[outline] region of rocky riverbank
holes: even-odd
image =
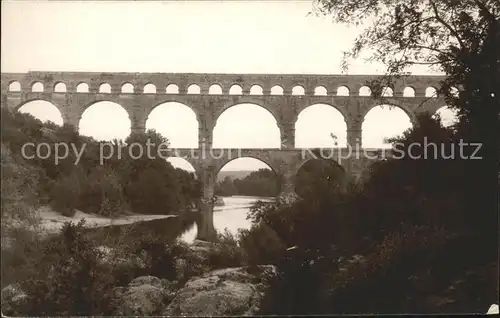
[[[206,265],[211,252],[217,249],[217,244],[195,241],[188,249],[186,254],[175,260],[175,279],[164,279],[149,275],[135,277],[126,284],[121,286],[115,286],[112,291],[112,314],[122,316],[147,316],[156,315],[179,316],[226,316],[230,315],[243,316],[254,315],[258,313],[263,298],[271,280],[277,273],[276,267],[271,265],[250,266],[242,266],[210,270],[190,277],[185,277],[188,267]],[[22,315],[24,302],[28,299],[27,294],[16,284],[12,284],[2,289],[2,311],[4,315]],[[102,246],[101,250],[107,255],[100,261],[115,266],[125,266],[132,263],[145,267],[148,260],[141,255],[130,255],[130,257],[114,258],[112,249]]]

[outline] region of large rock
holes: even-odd
[[[175,295],[175,282],[171,282],[152,276],[141,276],[131,281],[127,287],[120,287],[114,288],[114,314],[121,316],[148,316],[160,314],[166,307]]]
[[[251,315],[255,314],[258,310],[265,291],[268,286],[267,279],[277,274],[277,268],[271,265],[257,267],[252,270],[246,267],[240,267],[216,270],[191,279],[178,291],[175,297],[167,308],[162,314],[169,316],[206,316]]]

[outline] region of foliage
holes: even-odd
[[[60,213],[65,216],[70,217],[74,216],[79,203],[80,198],[82,191],[82,183],[81,177],[76,171],[68,175],[63,175],[53,182],[51,188],[51,205],[54,210]]]
[[[273,229],[264,223],[254,225],[248,230],[240,230],[239,237],[240,244],[246,255],[248,265],[275,264],[281,259],[286,248],[285,244]]]
[[[217,244],[209,252],[207,256],[207,262],[211,269],[217,269],[231,267],[235,267],[242,266],[245,261],[245,253],[239,244],[237,238],[233,235],[226,229],[223,233],[218,233]]]
[[[137,243],[133,245],[131,252],[132,255],[145,255],[146,262],[141,274],[139,271],[135,276],[150,275],[171,280],[175,280],[177,276],[176,273],[176,269],[175,258],[182,252],[174,245],[172,246],[167,243],[164,238],[156,235],[145,234],[137,239]]]
[[[61,235],[49,240],[43,245],[42,252],[39,259],[32,263],[27,274],[29,278],[21,282],[21,288],[27,295],[27,299],[24,305],[25,310],[23,314],[32,315],[88,315],[109,314],[107,307],[110,302],[111,292],[113,285],[113,280],[110,267],[100,261],[103,256],[94,243],[85,238],[81,231],[85,222],[80,222],[77,226],[67,223],[61,231]]]
[[[14,159],[11,151],[3,142],[1,145],[1,162],[2,184],[1,198],[2,220],[2,238],[11,230],[19,225],[24,225],[30,228],[37,224],[34,208],[39,204],[39,186],[40,180],[44,177],[43,172],[39,169],[35,169],[23,163],[19,163]]]
[[[97,214],[110,217],[118,215],[122,213],[128,208],[127,203],[120,180],[116,172],[112,171],[109,167],[98,166],[92,170],[86,180],[80,199],[80,206],[87,211],[91,211]]]
[[[12,112],[2,107],[2,152],[8,152],[13,163],[18,163],[39,175],[36,191],[39,201],[49,201],[56,210],[70,217],[76,208],[88,213],[96,213],[108,216],[122,213],[130,208],[134,213],[177,214],[180,210],[191,209],[200,196],[200,186],[194,175],[179,169],[174,169],[171,164],[160,158],[158,154],[165,155],[169,141],[153,130],[140,134],[134,134],[124,141],[116,140],[112,142],[115,156],[102,162],[99,157],[103,143],[80,135],[68,126],[58,127],[51,124],[43,124],[31,115]],[[33,156],[30,160],[22,157],[21,148],[29,142],[34,144],[47,143],[50,147],[51,155],[44,159],[35,156],[33,147],[26,147],[26,155]],[[70,151],[67,157],[56,162],[54,149],[59,145],[64,143],[79,150],[85,147],[78,165],[74,151]],[[130,156],[129,148],[134,142],[139,143],[146,149],[144,156],[137,159]],[[118,157],[118,147],[122,155]]]
[[[299,196],[305,199],[316,199],[320,200],[334,194],[334,192],[339,191],[343,184],[345,177],[345,172],[334,160],[323,160],[317,159],[307,161],[299,170],[296,177],[296,191]]]
[[[252,210],[250,217],[256,224],[269,226],[287,246],[295,246],[296,255],[286,256],[278,263],[282,276],[270,290],[262,314],[328,313],[353,313],[368,312],[391,313],[414,311],[424,312],[481,310],[495,299],[494,277],[468,276],[467,283],[451,292],[447,288],[467,272],[477,273],[486,264],[496,261],[491,250],[492,226],[484,223],[477,210],[471,208],[467,203],[471,198],[471,187],[467,182],[474,166],[466,160],[424,157],[425,148],[409,147],[415,143],[437,143],[449,150],[456,140],[456,131],[442,126],[438,120],[427,115],[418,117],[415,127],[393,141],[397,150],[406,155],[399,159],[389,159],[372,165],[368,178],[360,186],[341,191],[332,191],[329,197],[304,199],[289,207],[279,207],[273,204],[258,203]],[[474,300],[470,299],[467,306],[447,302],[442,299],[462,299],[467,294],[478,295]],[[351,259],[355,253],[364,255],[362,262],[339,262],[342,258]]]

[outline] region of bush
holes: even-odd
[[[121,181],[115,172],[108,168],[98,166],[92,170],[85,184],[80,202],[80,209],[86,212],[93,213],[108,217],[112,217],[123,213],[128,207],[121,183]]]
[[[240,243],[247,257],[247,261],[250,265],[269,264],[277,264],[283,257],[287,247],[275,231],[271,227],[264,223],[254,224],[250,230],[240,230],[239,237]]]
[[[78,207],[82,190],[82,183],[81,176],[76,172],[69,175],[64,175],[60,176],[57,180],[52,183],[51,190],[51,205],[54,210],[60,213],[65,216],[70,217],[74,216]]]
[[[49,315],[67,316],[72,315],[110,315],[109,306],[111,299],[111,293],[114,282],[111,272],[111,267],[100,261],[104,256],[94,243],[86,238],[82,233],[85,224],[83,221],[76,225],[66,223],[58,236],[51,238],[44,243],[41,257],[33,262],[28,274],[29,278],[21,282],[21,288],[27,295],[26,307],[23,314],[36,316]]]
[[[245,262],[245,255],[243,249],[239,246],[237,238],[233,235],[226,229],[225,229],[224,233],[219,233],[218,236],[217,243],[213,250],[210,251],[208,255],[208,263],[212,269],[217,269],[221,268],[234,267],[242,266]]]
[[[181,251],[172,244],[168,244],[166,240],[163,237],[155,235],[150,235],[146,234],[138,239],[137,244],[133,247],[135,255],[145,255],[146,263],[143,275],[150,275],[171,280],[175,280],[177,276],[175,259]]]

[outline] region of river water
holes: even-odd
[[[224,232],[226,227],[230,233],[237,234],[238,229],[249,229],[251,225],[251,221],[246,219],[251,206],[257,201],[268,201],[273,200],[273,198],[265,197],[235,196],[223,197],[225,205],[214,208],[214,226],[217,232]],[[195,224],[191,229],[181,236],[181,240],[188,243],[194,242],[197,232],[197,228]]]

